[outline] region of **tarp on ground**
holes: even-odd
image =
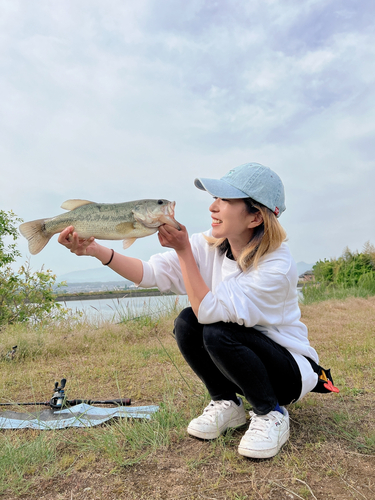
[[[7,411],[0,413],[0,429],[20,429],[27,428],[44,430],[59,429],[70,427],[91,427],[99,425],[113,418],[135,418],[150,419],[153,413],[159,410],[159,406],[127,407],[122,407],[109,408],[97,407],[83,403],[78,405],[60,410],[45,409],[37,412],[26,412],[22,413],[14,411]]]

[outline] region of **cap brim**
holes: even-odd
[[[201,178],[197,178],[193,181],[195,185],[198,189],[206,191],[213,196],[220,198],[229,199],[248,198],[248,195],[240,190],[232,186],[226,182],[222,180]]]

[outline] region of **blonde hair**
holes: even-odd
[[[244,198],[245,208],[249,213],[261,212],[260,213],[264,221],[258,226],[254,228],[253,236],[249,242],[242,250],[237,259],[237,262],[242,271],[246,271],[250,266],[258,267],[257,266],[261,257],[278,249],[286,238],[286,232],[279,222],[275,214],[269,209],[263,205],[249,198]],[[222,238],[218,239],[211,236],[204,236],[208,243],[213,248],[219,248],[220,253],[226,253],[230,248],[230,244],[226,238]]]

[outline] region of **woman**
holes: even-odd
[[[280,178],[269,168],[256,163],[248,163],[231,170],[219,180],[209,179],[195,179],[195,186],[213,195],[214,200],[209,209],[212,217],[212,231],[189,238],[185,227],[181,225],[181,231],[166,225],[160,226],[158,235],[161,245],[174,250],[155,255],[147,262],[121,255],[97,243],[94,239],[80,240],[72,227],[67,228],[59,235],[59,242],[78,255],[92,255],[122,276],[144,287],[156,286],[162,291],[171,290],[179,294],[187,294],[191,305],[176,318],[174,331],[179,349],[190,366],[206,386],[212,399],[201,415],[190,422],[187,430],[189,434],[204,439],[215,439],[227,429],[243,426],[247,420],[242,400],[236,394],[243,395],[252,406],[250,425],[240,442],[238,450],[241,455],[256,458],[267,458],[276,455],[289,436],[289,417],[285,405],[297,400],[316,386],[318,378],[312,367],[319,362],[317,353],[309,344],[306,327],[300,321],[297,292],[297,270],[285,241],[286,234],[277,219],[285,209],[284,188]]]

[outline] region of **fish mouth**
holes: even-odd
[[[179,223],[175,220],[174,216],[174,212],[175,202],[167,202],[162,207],[158,204],[155,209],[155,206],[147,208],[146,211],[138,210],[132,210],[135,220],[147,227],[152,228],[156,228],[164,224],[171,226],[179,230],[181,230]]]
[[[175,219],[174,216],[174,210],[176,203],[174,200],[173,202],[169,202],[165,207],[164,213],[159,217],[159,221],[163,224],[166,224],[171,226],[179,230],[180,232],[181,228],[179,224]]]

